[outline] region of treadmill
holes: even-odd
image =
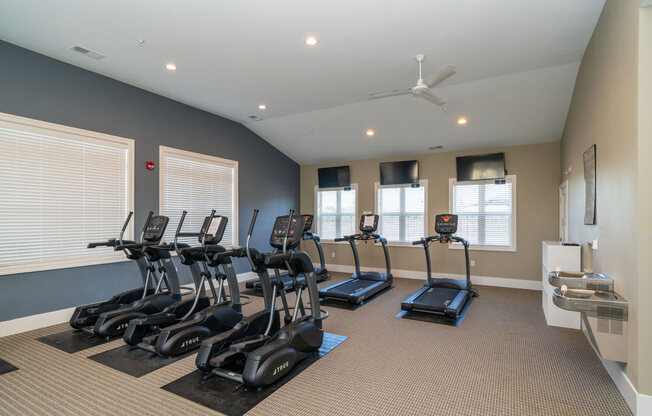
[[[469,255],[469,244],[467,240],[453,235],[457,230],[458,216],[450,214],[441,214],[436,216],[435,225],[435,231],[438,235],[423,238],[411,244],[416,245],[423,245],[426,257],[427,271],[427,278],[425,286],[401,303],[401,309],[405,311],[413,311],[441,315],[451,318],[458,318],[470,298],[478,296],[477,292],[472,287],[470,278]],[[443,244],[458,242],[464,246],[466,265],[466,281],[446,278],[433,278],[432,274],[429,247],[432,242],[439,242]]]
[[[302,240],[313,240],[318,251],[320,262],[320,267],[315,268],[314,272],[317,283],[331,279],[325,266],[325,261],[322,247],[320,243],[320,238],[317,234],[310,232],[313,224],[314,216],[306,214],[301,216],[305,219],[305,225],[302,234]],[[293,278],[286,273],[282,274],[277,273],[276,279],[277,278],[280,278],[283,283],[283,289],[287,292],[295,291],[294,290]],[[253,279],[245,282],[245,287],[249,289],[254,289],[258,292],[262,292],[262,285],[260,279]],[[297,276],[297,282],[302,285],[305,281],[305,277],[301,276]],[[271,280],[275,279],[273,276]]]
[[[379,216],[374,214],[365,214],[361,216],[360,225],[360,229],[361,233],[337,238],[333,241],[348,241],[351,246],[354,258],[355,266],[355,272],[351,278],[334,284],[320,290],[319,292],[320,298],[327,300],[345,301],[354,304],[360,304],[365,300],[392,286],[393,278],[392,279],[390,260],[386,238],[374,233],[378,226]],[[358,253],[356,243],[358,240],[367,242],[368,241],[380,242],[383,248],[386,264],[386,273],[373,272],[367,271],[361,272]]]

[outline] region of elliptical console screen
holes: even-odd
[[[305,217],[298,215],[292,215],[292,221],[289,232],[287,236],[287,242],[286,249],[292,249],[299,245],[302,240],[302,236],[305,224]],[[270,245],[275,248],[279,249],[283,249],[283,245],[287,228],[288,226],[289,216],[277,216],[270,239]]]
[[[308,232],[312,227],[313,223],[313,219],[314,219],[313,215],[305,214],[306,215],[302,215],[305,221],[304,232]]]
[[[205,233],[205,242],[212,244],[218,244],[221,240],[225,231],[228,221],[228,217],[217,215],[213,217],[211,222],[211,216],[207,216],[204,220],[204,222],[201,229],[201,233],[199,237],[199,241],[202,242],[202,237]]]
[[[457,215],[449,214],[440,214],[436,216],[435,223],[435,233],[447,235],[453,234],[457,231],[458,217]]]
[[[378,226],[379,216],[375,214],[365,214],[361,216],[360,224],[359,228],[361,232],[372,233],[376,231]]]
[[[169,221],[169,218],[165,216],[153,216],[148,223],[143,236],[143,241],[150,242],[157,242],[161,240],[166,228]]]

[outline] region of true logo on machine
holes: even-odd
[[[129,323],[127,322],[124,323],[119,325],[116,329],[116,330],[120,330],[125,329],[127,328]]]
[[[198,336],[187,340],[182,343],[181,348],[183,348],[200,341],[200,337]]]
[[[289,361],[286,361],[286,362],[280,365],[274,369],[273,375],[278,375],[276,374],[280,372],[289,366]]]

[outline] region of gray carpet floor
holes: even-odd
[[[475,300],[459,328],[393,317],[400,311],[400,301],[420,287],[421,281],[396,278],[394,288],[355,311],[329,308],[331,315],[324,323],[325,331],[348,336],[347,340],[250,411],[248,415],[604,415],[630,415],[630,411],[581,331],[547,327],[541,308],[540,292],[479,286],[480,297]],[[194,370],[194,355],[183,359],[137,379],[92,361],[86,357],[123,345],[118,340],[73,354],[62,352],[34,339],[68,329],[66,323],[0,339],[0,357],[20,369],[0,376],[0,415],[212,415],[218,413],[165,391],[160,387]],[[259,297],[245,307],[245,313],[256,311],[263,305]],[[344,274],[335,274],[335,281],[344,278]]]

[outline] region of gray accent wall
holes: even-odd
[[[158,169],[149,172],[145,167],[145,161],[158,161],[158,149],[161,145],[239,161],[239,240],[243,245],[253,208],[261,209],[251,245],[261,250],[269,250],[269,235],[275,217],[299,206],[299,165],[241,124],[83,69],[50,58],[0,40],[0,112],[132,139],[135,143],[135,229],[140,231],[148,210],[158,212]],[[137,267],[130,261],[111,264],[0,276],[0,321],[57,310],[104,299],[120,291],[132,288],[140,282]],[[183,283],[192,282],[185,266],[178,266]],[[246,262],[239,259],[236,263],[237,273],[250,271]]]

